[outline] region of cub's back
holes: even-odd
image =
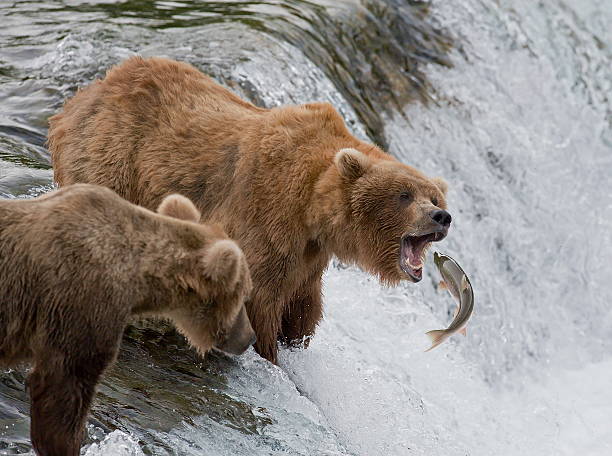
[[[174,267],[173,259],[182,255],[181,240],[199,248],[199,243],[205,234],[200,233],[199,226],[154,213],[125,201],[109,189],[91,185],[80,184],[66,187],[36,199],[0,201],[0,364],[12,365],[20,361],[28,361],[31,353],[40,345],[58,346],[71,337],[86,343],[88,332],[78,328],[96,328],[106,335],[112,328],[125,323],[133,309],[151,301],[168,302],[173,292],[165,288],[167,272]]]

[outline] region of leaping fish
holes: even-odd
[[[433,330],[425,333],[430,337],[432,344],[426,351],[433,349],[455,333],[460,332],[465,335],[465,328],[473,312],[474,297],[473,293],[473,289],[467,276],[463,270],[454,259],[446,255],[434,252],[434,261],[443,279],[440,283],[441,287],[447,288],[451,294],[458,302],[458,307],[453,320],[447,329],[441,330]]]

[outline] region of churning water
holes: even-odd
[[[86,455],[484,455],[612,455],[612,97],[612,6],[608,0],[560,1],[434,0],[429,3],[413,0],[288,0],[236,2],[112,1],[2,2],[0,8],[0,194],[4,197],[28,197],[52,189],[52,173],[45,145],[46,121],[70,94],[131,54],[160,55],[190,62],[245,97],[265,106],[327,99],[337,106],[356,135],[376,141],[402,160],[449,181],[453,229],[439,248],[461,261],[475,288],[476,310],[468,331],[429,353],[423,332],[446,325],[455,303],[435,285],[438,278],[430,263],[422,284],[386,289],[362,272],[334,262],[325,275],[325,318],[308,350],[282,350],[278,368],[250,352],[236,360],[212,355],[203,364],[175,333],[154,324],[129,328],[119,360],[99,389],[88,430]],[[0,373],[0,455],[30,452],[28,409],[23,369]]]

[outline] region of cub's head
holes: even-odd
[[[178,265],[174,269],[174,278],[182,292],[177,305],[166,314],[195,348],[203,354],[213,348],[232,354],[241,354],[255,342],[255,334],[245,309],[245,302],[251,293],[252,285],[248,264],[243,252],[235,242],[229,239],[219,226],[198,223],[201,217],[200,213],[189,199],[175,194],[166,197],[159,206],[157,213],[193,223],[192,228],[194,236],[187,236],[189,244],[194,244],[193,250],[186,248]],[[199,238],[200,242],[195,242],[193,238]]]
[[[334,162],[339,178],[343,212],[348,226],[342,243],[347,251],[340,255],[357,262],[360,266],[377,275],[385,282],[394,283],[406,279],[416,282],[421,281],[423,264],[426,250],[432,242],[440,241],[446,236],[451,223],[451,216],[446,210],[445,194],[447,189],[446,183],[438,178],[430,179],[415,169],[393,160],[371,157],[353,149],[342,149],[335,155]]]

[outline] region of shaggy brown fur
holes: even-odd
[[[431,179],[373,146],[351,136],[338,112],[330,104],[320,103],[264,109],[245,102],[190,65],[164,59],[135,57],[110,70],[103,81],[96,81],[65,104],[63,111],[50,119],[49,142],[57,182],[61,185],[79,182],[96,183],[110,187],[129,200],[153,208],[167,193],[178,192],[190,197],[203,214],[203,220],[218,222],[245,251],[254,283],[254,294],[246,307],[258,337],[257,352],[275,363],[278,338],[285,341],[307,340],[321,318],[321,276],[333,253],[346,262],[355,263],[391,284],[403,279],[420,280],[421,269],[406,266],[404,253],[408,252],[414,266],[428,242],[444,237],[451,218],[445,211],[445,183]]]
[[[190,201],[177,195],[167,197],[156,214],[127,202],[108,189],[91,185],[75,185],[32,200],[0,200],[0,365],[9,366],[30,361],[34,367],[27,381],[31,397],[31,439],[36,452],[43,456],[78,456],[86,418],[97,382],[105,369],[115,359],[124,327],[133,315],[164,317],[172,321],[198,351],[204,353],[214,346],[237,353],[247,348],[255,336],[244,311],[244,301],[252,288],[248,266],[240,249],[220,228],[194,223],[201,216]],[[186,221],[173,218],[172,214],[188,217]]]

